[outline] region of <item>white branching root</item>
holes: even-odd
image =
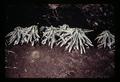
[[[55,36],[57,35],[58,31],[59,28],[57,28],[52,26],[50,27],[46,27],[45,33],[44,31],[43,33],[43,37],[42,44],[46,44],[48,41],[48,44],[52,49],[55,43],[56,43],[56,39]]]
[[[115,36],[114,35],[109,32],[111,31],[106,30],[104,31],[100,34],[99,34],[95,40],[97,39],[98,46],[96,47],[100,48],[104,47],[104,48],[108,47],[110,50],[112,47],[112,46],[115,42]]]
[[[19,43],[22,43],[20,44],[31,42],[32,46],[34,45],[34,42],[38,42],[40,37],[38,34],[38,30],[36,25],[32,25],[32,26],[24,28],[20,27],[17,27],[14,29],[15,30],[6,35],[6,37],[10,37],[8,41],[9,44],[7,45],[13,44],[11,43],[15,43],[12,45],[15,45]]]
[[[39,37],[38,33],[38,29],[36,25],[33,25],[28,28],[24,28],[22,36],[22,41],[21,39],[22,44],[26,42],[29,43],[27,42],[31,42],[32,46],[33,46],[35,42],[39,42],[40,35]]]
[[[20,41],[20,40],[22,33],[22,27],[19,26],[15,28],[14,31],[13,31],[6,35],[6,37],[10,37],[8,43],[9,46],[12,42],[14,46],[15,45],[19,43]]]
[[[86,52],[85,50],[85,47],[89,48],[89,46],[93,46],[92,42],[90,40],[85,34],[87,32],[93,31],[91,30],[84,30],[84,31],[80,28],[69,28],[69,27],[68,25],[65,29],[64,27],[64,31],[62,28],[62,31],[60,35],[60,39],[58,41],[58,46],[60,43],[60,46],[66,45],[65,50],[69,49],[69,51],[70,53],[72,49],[76,49],[81,51],[81,55],[82,54]]]

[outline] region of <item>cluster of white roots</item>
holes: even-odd
[[[52,26],[48,27],[43,26],[38,29],[38,27],[39,26],[33,25],[29,27],[23,28],[19,26],[14,29],[15,30],[6,35],[6,37],[9,37],[9,40],[7,40],[7,44],[9,45],[11,44],[15,45],[21,43],[19,44],[28,43],[30,42],[34,47],[35,42],[39,42],[41,38],[42,42],[41,40],[41,42],[43,45],[48,43],[48,44],[52,49],[54,46],[55,45],[60,46],[60,47],[64,45],[65,46],[65,50],[69,50],[70,53],[72,49],[75,49],[80,50],[81,54],[85,53],[86,52],[86,48],[88,48],[93,45],[91,41],[86,35],[86,33],[91,32],[94,30],[83,29],[75,27],[77,28],[70,28],[69,25],[65,24],[63,25],[58,27],[54,27]],[[108,47],[110,50],[111,48],[115,42],[115,36],[110,33],[110,31],[106,30],[104,31],[99,35],[97,37],[95,40],[97,40],[98,45],[98,49],[99,48],[105,47],[104,48]],[[42,37],[40,37],[38,30],[39,31],[43,33]],[[45,31],[41,31],[41,29],[45,29]]]

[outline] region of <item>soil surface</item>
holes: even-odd
[[[73,50],[70,54],[69,52],[64,50],[64,47],[55,46],[52,50],[48,45],[38,45],[38,44],[34,47],[29,44],[26,44],[22,45],[16,45],[10,48],[5,48],[6,54],[5,60],[6,64],[5,68],[6,70],[6,77],[13,78],[107,78],[114,77],[114,67],[115,69],[114,62],[114,55],[116,55],[112,52],[104,49],[91,48],[87,50],[86,49],[86,54],[81,54],[79,53],[81,52]]]

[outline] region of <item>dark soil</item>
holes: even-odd
[[[52,49],[49,46],[45,45],[37,45],[34,47],[33,47],[29,44],[26,44],[22,45],[18,45],[14,46],[11,48],[7,48],[5,49],[6,53],[6,58],[5,63],[6,61],[6,68],[5,66],[6,72],[6,77],[13,78],[107,78],[114,77],[114,67],[115,69],[114,62],[114,53],[110,51],[108,51],[104,49],[91,48],[87,50],[86,49],[86,54],[80,54],[80,52],[79,51],[75,51],[73,50],[70,54],[69,52],[64,50],[64,47],[57,47],[57,46]]]

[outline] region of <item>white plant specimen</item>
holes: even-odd
[[[65,24],[61,25],[63,26],[59,26],[59,29],[57,31],[57,35],[64,40],[64,38],[60,35],[62,35],[67,32],[69,31],[67,30],[71,30],[70,29],[69,25]],[[59,42],[60,39],[58,39],[58,41],[59,43],[56,44],[59,45],[60,42]]]
[[[26,43],[28,43],[29,42],[28,37],[29,34],[28,33],[30,30],[30,28],[26,27],[24,28],[22,28],[22,35],[21,40],[21,44]]]
[[[87,29],[83,31],[81,28],[69,28],[68,26],[65,28],[63,28],[64,30],[63,29],[60,35],[60,39],[58,41],[58,46],[60,43],[60,46],[66,45],[65,50],[69,49],[69,51],[70,53],[72,49],[76,49],[81,51],[81,55],[82,54],[86,52],[85,50],[85,47],[89,48],[89,46],[93,46],[92,42],[90,40],[85,34],[86,32],[90,32],[94,30],[87,30]]]
[[[97,42],[99,45],[96,47],[100,48],[104,47],[104,48],[108,47],[110,50],[112,46],[115,42],[115,36],[112,34],[111,34],[109,30],[106,30],[104,31],[100,34],[99,34],[95,40],[98,39]]]
[[[17,43],[22,43],[20,44],[31,42],[32,46],[33,46],[35,41],[38,42],[40,37],[38,34],[38,30],[36,25],[32,25],[32,26],[24,28],[20,27],[19,26],[14,29],[15,30],[6,35],[6,37],[10,37],[8,42],[9,42],[8,46],[9,45],[12,43],[14,43],[14,45],[19,44]]]
[[[14,46],[15,45],[19,43],[21,38],[22,32],[22,27],[19,26],[15,28],[14,31],[13,31],[6,35],[6,37],[10,37],[8,41],[8,45],[12,44],[12,42]]]
[[[54,45],[57,41],[55,37],[56,36],[57,36],[59,28],[57,28],[52,26],[50,27],[46,27],[45,33],[44,31],[43,34],[43,38],[42,43],[43,45],[47,43],[48,41],[48,44],[52,49]]]
[[[28,27],[24,28],[23,27],[22,37],[22,41],[21,39],[22,44],[26,42],[26,43],[30,42],[32,45],[33,47],[35,42],[39,42],[40,35],[39,37],[38,32],[38,27],[35,25],[33,25],[31,26],[27,28]]]

